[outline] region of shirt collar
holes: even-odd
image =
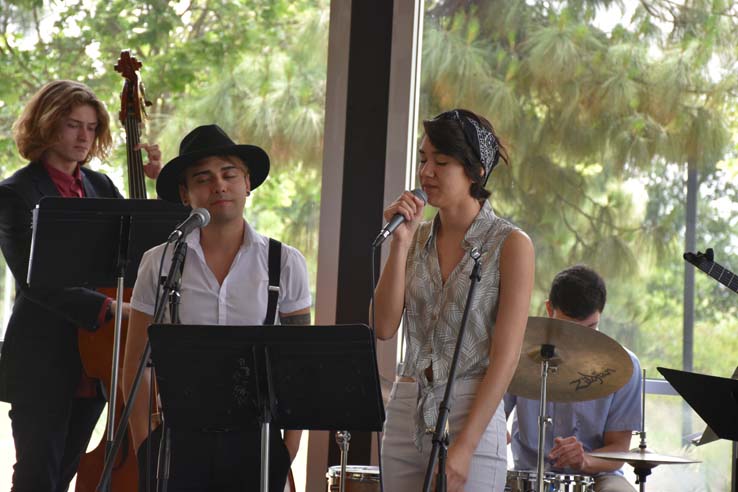
[[[253,244],[264,244],[267,240],[264,236],[260,234],[254,229],[250,225],[245,219],[244,222],[244,230],[242,244],[241,248],[244,249]],[[197,249],[201,249],[200,244],[200,228],[194,230],[187,236],[186,240],[188,247],[192,247]]]
[[[43,162],[44,167],[51,178],[55,183],[59,182],[69,186],[76,182],[81,184],[81,173],[80,166],[78,163],[71,175],[70,175],[60,170],[55,167]]]
[[[488,201],[485,200],[479,212],[465,234],[463,244],[464,251],[468,251],[475,247],[481,250],[487,232],[497,217],[491,207]],[[440,220],[439,214],[435,215],[431,227],[427,229],[427,238],[420,237],[420,239],[426,253],[428,252],[435,239],[435,237]]]
[[[268,242],[268,239],[264,236],[256,231],[245,219],[244,222],[245,225],[244,230],[243,248],[247,248],[251,245],[261,244],[265,246]]]

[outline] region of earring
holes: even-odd
[[[249,195],[250,197],[251,191],[247,191],[246,194],[247,198]]]

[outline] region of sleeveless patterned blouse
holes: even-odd
[[[500,271],[499,260],[502,245],[508,234],[519,228],[493,214],[490,204],[486,201],[465,235],[462,246],[466,253],[443,285],[437,253],[435,238],[439,217],[421,224],[416,231],[406,264],[405,307],[403,321],[406,344],[404,361],[400,375],[414,378],[418,383],[418,394],[414,441],[419,450],[423,434],[434,430],[438,414],[439,399],[435,397],[433,390],[446,385],[469,289],[471,272],[474,262],[469,253],[476,247],[481,253],[481,281],[477,286],[468,317],[465,334],[456,372],[457,379],[482,379],[489,364],[489,347],[498,309]],[[431,365],[433,372],[433,382],[427,379],[425,371]]]

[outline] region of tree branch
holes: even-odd
[[[187,37],[187,41],[190,41],[194,39],[198,38],[202,35],[202,31],[204,24],[206,18],[209,12],[208,3],[207,1],[205,5],[201,10],[200,14],[196,20],[192,25],[192,29]]]
[[[38,41],[39,45],[43,43],[43,39],[41,35],[40,27],[40,23],[38,17],[37,7],[35,5],[32,10],[32,13],[34,22],[34,26],[35,28]]]
[[[7,51],[10,55],[23,70],[27,77],[27,78],[24,77],[20,80],[31,90],[35,89],[37,85],[40,85],[41,81],[30,67],[25,62],[22,57],[18,55],[9,42],[5,33],[2,34],[2,39],[6,47]],[[36,83],[29,83],[29,78],[33,80]]]
[[[561,213],[560,215],[565,226],[574,236],[576,241],[575,245],[578,244],[584,245],[585,247],[589,247],[588,243],[582,239],[578,232],[569,222],[566,217],[566,213]]]

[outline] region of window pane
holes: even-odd
[[[652,470],[652,475],[648,476],[646,482],[647,490],[701,491],[708,492],[730,490],[732,442],[721,440],[700,446],[686,445],[681,430],[681,416],[684,410],[681,397],[659,395],[648,395],[646,403],[646,415],[647,449],[665,455],[690,458],[702,463],[683,465],[660,465]],[[696,433],[705,430],[705,423],[694,411],[688,409],[687,414]],[[632,466],[626,465],[626,475],[634,485],[635,479]],[[632,447],[637,447],[639,443],[638,435],[632,438]]]
[[[434,0],[425,2],[419,119],[423,120],[455,107],[467,108],[489,118],[510,153],[511,165],[498,165],[488,183],[493,208],[530,234],[536,247],[536,283],[530,315],[545,315],[544,304],[553,275],[567,266],[582,262],[598,270],[607,281],[608,299],[599,328],[635,353],[651,378],[661,378],[655,367],[683,368],[726,377],[732,373],[738,360],[738,325],[734,293],[682,260],[689,227],[688,176],[694,176],[695,250],[715,249],[715,260],[729,268],[738,268],[737,244],[733,234],[736,224],[735,94],[733,86],[735,20],[696,4],[582,1],[475,1]],[[706,455],[705,463],[694,466],[711,490],[727,490],[720,480],[706,479],[724,473],[724,465],[706,456],[725,443],[716,443],[697,451]],[[677,411],[653,421],[679,434],[700,430],[697,424]],[[694,324],[685,321],[685,270],[694,274]]]

